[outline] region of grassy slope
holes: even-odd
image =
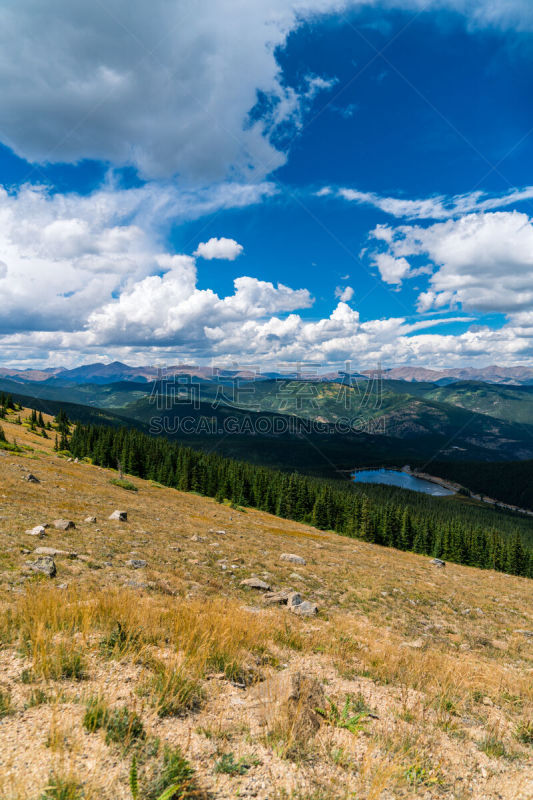
[[[84,783],[85,800],[128,799],[127,777],[131,754],[115,744],[106,745],[101,731],[87,735],[82,726],[86,698],[97,694],[111,706],[135,708],[141,717],[150,743],[140,755],[141,783],[157,767],[152,738],[182,748],[197,771],[198,783],[215,798],[230,800],[253,788],[256,798],[362,798],[423,797],[525,800],[532,795],[531,747],[516,738],[530,714],[533,697],[530,675],[533,664],[531,640],[518,631],[532,629],[533,582],[453,565],[436,571],[426,558],[365,544],[253,511],[241,513],[207,499],[135,480],[137,494],[109,484],[114,473],[84,464],[68,463],[51,452],[51,443],[9,423],[2,423],[8,435],[36,449],[27,456],[0,453],[0,685],[13,707],[1,722],[0,797],[7,800],[40,797],[50,769]],[[323,724],[314,736],[295,738],[284,725],[259,728],[252,687],[238,689],[228,678],[245,675],[253,682],[283,669],[318,677],[336,703],[357,692],[373,713],[356,733]],[[309,622],[295,618],[282,608],[263,609],[260,595],[239,587],[240,580],[255,572],[276,587],[289,585],[320,605],[320,615]],[[180,702],[171,679],[185,665],[187,678],[198,682],[205,696],[197,708],[176,718],[157,715],[169,699]],[[35,579],[25,570],[26,550],[44,545],[78,553],[82,558],[57,557],[58,575],[54,581]],[[66,532],[49,529],[43,541],[24,535],[25,528],[60,517],[74,519],[77,529]],[[251,764],[246,775],[232,777],[214,770],[222,755],[231,753]],[[119,622],[128,633],[123,652],[103,653],[100,643]],[[70,663],[78,652],[86,672],[85,680],[56,679],[57,664]],[[308,564],[296,566],[280,561],[282,551],[303,555]],[[106,519],[115,507],[129,510],[125,525]],[[145,559],[148,567],[133,572],[125,563],[132,557]],[[21,480],[28,469],[42,480],[36,485]],[[44,692],[44,703],[32,705],[38,690]],[[24,670],[31,670],[30,683],[20,680]],[[97,525],[82,521],[95,513]],[[161,671],[166,680],[152,682]]]

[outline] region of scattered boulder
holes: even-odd
[[[227,531],[223,530],[213,529],[209,529],[209,533],[211,533],[219,535],[225,535]]]
[[[40,483],[40,481],[34,474],[30,473],[28,473],[24,478],[27,482],[36,483],[36,484]]]
[[[58,549],[50,547],[39,547],[34,550],[34,554],[38,555],[53,556],[65,556],[71,558],[77,558],[77,553]]]
[[[302,603],[302,599],[301,595],[297,592],[290,592],[287,598],[287,607],[292,608]]]
[[[97,520],[98,519],[94,516],[87,516],[84,521],[85,523],[96,524]]]
[[[117,520],[123,522],[127,521],[127,511],[115,510],[109,517],[110,520]]]
[[[38,536],[40,538],[44,537],[46,535],[45,526],[41,525],[38,525],[34,527],[34,528],[26,530],[26,534],[34,536]]]
[[[266,605],[286,605],[289,597],[293,591],[290,589],[282,589],[275,592],[268,592],[264,594],[263,600]]]
[[[196,542],[205,542],[206,540],[205,538],[200,536],[196,534],[195,534],[191,537],[191,541]]]
[[[138,569],[143,568],[147,566],[147,561],[146,561],[142,559],[131,559],[127,561],[126,562],[126,566],[127,566],[133,569]]]
[[[48,555],[38,556],[35,562],[28,562],[28,566],[34,571],[46,575],[51,578],[55,577],[57,571],[54,559]]]
[[[251,588],[261,591],[270,591],[271,587],[268,583],[256,577],[250,577],[252,578],[245,579],[240,582],[240,585]]]
[[[533,631],[528,630],[524,629],[516,629],[515,632],[517,634],[528,637],[533,637]]]
[[[318,612],[318,608],[317,604],[302,599],[301,595],[297,592],[293,592],[288,596],[287,605],[290,611],[300,616],[315,616]]]
[[[302,557],[298,555],[288,553],[284,553],[280,556],[280,560],[293,563],[301,565],[306,565],[306,560]]]
[[[54,520],[53,524],[56,529],[67,531],[66,530],[74,529],[76,527],[74,522],[72,520],[62,519]]]
[[[446,562],[438,558],[434,558],[430,563],[438,568],[443,568],[446,566]]]
[[[315,616],[318,612],[318,608],[317,604],[302,599],[300,593],[294,592],[288,597],[287,605],[290,611],[295,614],[301,616]]]
[[[275,675],[254,687],[250,693],[252,708],[257,714],[259,724],[263,727],[272,728],[280,726],[290,731],[292,741],[305,739],[315,734],[320,727],[321,717],[317,710],[325,707],[325,701],[324,692],[320,683],[315,678],[311,678],[299,672],[293,673],[286,671]]]

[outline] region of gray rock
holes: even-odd
[[[127,521],[127,511],[115,510],[109,517],[110,520],[116,520],[123,521],[121,522]]]
[[[57,571],[55,563],[52,557],[47,555],[38,557],[35,562],[28,562],[28,566],[35,572],[45,574],[51,578],[55,577]]]
[[[191,537],[191,541],[196,542],[205,542],[206,540],[205,538],[200,536],[196,534],[195,534]]]
[[[438,568],[443,568],[446,566],[446,562],[438,558],[434,558],[430,563]]]
[[[290,608],[296,607],[302,603],[302,599],[301,595],[297,592],[290,592],[287,598],[287,606]]]
[[[306,560],[302,557],[295,554],[285,553],[280,556],[280,560],[293,563],[301,565],[306,565]]]
[[[38,525],[34,527],[34,528],[26,530],[26,534],[34,536],[38,536],[40,538],[44,537],[46,535],[45,528],[43,525]]]
[[[56,529],[67,531],[66,530],[74,529],[76,527],[74,522],[72,520],[62,519],[54,520],[53,524]]]
[[[73,552],[62,550],[50,547],[39,547],[34,550],[34,554],[38,555],[53,556],[62,556],[74,559],[77,558],[77,553]]]
[[[240,585],[262,591],[270,591],[271,587],[268,583],[256,577],[251,577],[240,582]]]
[[[268,592],[264,594],[263,600],[266,605],[286,605],[289,597],[292,593],[292,589],[282,589],[276,592]]]
[[[291,612],[300,616],[315,616],[318,612],[318,605],[309,601],[303,601],[297,605],[293,605],[290,609]]]
[[[128,566],[133,569],[137,569],[146,567],[148,563],[144,560],[140,559],[131,559],[127,561],[126,562],[126,566]]]
[[[84,521],[86,523],[94,524],[97,522],[97,518],[94,516],[88,516],[90,517],[86,517]]]
[[[40,483],[40,481],[36,476],[31,473],[27,473],[29,474],[24,478],[27,482],[36,483],[36,484]]]
[[[515,632],[517,634],[528,637],[533,637],[533,631],[528,630],[524,629],[516,629]]]

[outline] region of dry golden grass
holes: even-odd
[[[527,800],[533,796],[531,725],[533,717],[533,640],[519,631],[532,631],[532,581],[453,565],[436,571],[424,557],[373,546],[253,511],[239,512],[213,502],[135,479],[136,494],[109,483],[115,473],[54,455],[52,443],[13,423],[1,421],[9,440],[34,449],[0,456],[0,800],[40,800],[52,773],[70,783],[74,794],[60,797],[116,800],[129,797],[128,774],[132,754],[137,752],[142,788],[161,769],[163,746],[180,747],[195,769],[199,786],[216,798],[362,798],[428,797]],[[339,725],[323,724],[314,735],[295,737],[291,728],[273,722],[261,729],[254,704],[254,684],[286,670],[318,678],[329,698],[341,708],[349,694],[366,710],[355,733]],[[87,704],[95,696],[119,716],[125,707],[142,721],[144,736],[126,745],[106,740],[104,729],[89,733],[83,725]],[[320,615],[310,620],[297,619],[284,608],[264,608],[260,594],[238,585],[253,573],[277,587],[290,586],[320,605]],[[25,564],[40,545],[78,554],[76,558],[56,555],[57,575],[53,580],[35,576]],[[75,530],[48,528],[42,540],[27,535],[25,530],[61,517],[74,520]],[[229,753],[251,765],[235,775],[215,771],[216,762]],[[298,552],[308,563],[296,566],[279,560],[282,552]],[[126,524],[107,519],[117,507],[129,511]],[[136,571],[126,565],[130,558],[146,559],[147,567]],[[42,481],[35,485],[22,479],[29,470]],[[83,522],[95,514],[97,524]]]

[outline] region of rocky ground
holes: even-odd
[[[427,558],[366,544],[248,509],[240,510],[133,478],[136,493],[110,483],[117,473],[55,454],[48,440],[10,421],[0,421],[8,439],[29,448],[20,453],[0,451],[0,800],[118,800],[132,797],[128,777],[135,758],[142,800],[154,800],[170,782],[181,781],[174,797],[299,799],[456,798],[527,800],[533,796],[533,583],[524,579],[452,565],[439,569]],[[109,518],[116,511],[126,511],[127,519]]]

